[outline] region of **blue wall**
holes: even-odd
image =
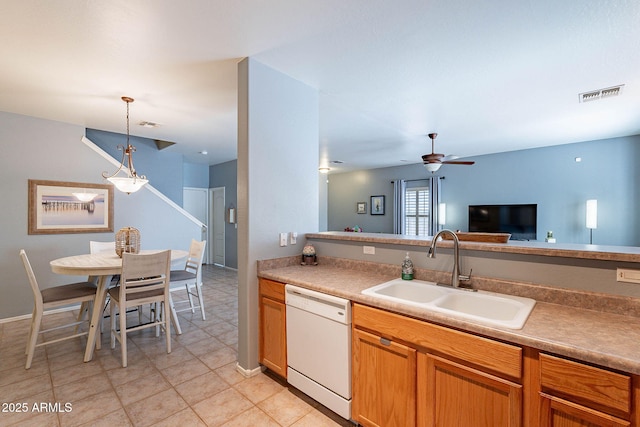
[[[209,164],[196,164],[184,162],[183,166],[183,183],[184,187],[203,188],[209,188]]]
[[[479,156],[468,159],[477,161],[473,166],[443,166],[437,174],[446,178],[442,181],[442,202],[447,203],[446,228],[468,230],[468,204],[501,204],[538,203],[538,240],[544,240],[547,230],[552,230],[559,243],[589,243],[589,231],[585,226],[585,204],[587,199],[598,199],[598,228],[593,231],[593,244],[640,246],[640,222],[637,214],[640,210],[640,165],[640,135]],[[366,224],[365,231],[392,233],[391,179],[417,179],[428,176],[420,164],[341,174],[330,175],[329,194],[329,230],[342,230],[346,225]],[[368,201],[369,195],[387,194],[387,213],[384,218],[355,214],[355,201]],[[576,162],[575,157],[580,157],[582,161]]]
[[[150,184],[181,207],[183,200],[183,155],[159,150],[152,139],[130,136],[130,142],[137,149],[133,156],[135,169],[140,174],[146,176]],[[122,157],[122,151],[117,151],[117,145],[126,145],[126,135],[90,129],[86,129],[86,137],[119,161]],[[116,166],[106,171],[110,174],[116,171]]]
[[[225,212],[232,204],[236,209],[238,208],[237,195],[237,160],[231,161],[215,165],[209,167],[209,188],[225,187]],[[238,269],[238,250],[237,224],[230,224],[225,221],[225,263],[227,267]]]

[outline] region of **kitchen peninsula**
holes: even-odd
[[[509,417],[522,418],[524,425],[536,425],[538,416],[553,418],[552,413],[569,411],[569,407],[578,404],[580,411],[597,411],[596,420],[614,417],[620,424],[607,424],[594,421],[587,415],[574,415],[580,420],[592,420],[593,425],[640,425],[639,405],[640,393],[640,302],[633,285],[615,282],[616,267],[640,269],[640,251],[636,248],[602,247],[587,245],[564,246],[531,242],[511,242],[507,244],[460,243],[463,275],[472,269],[471,286],[478,289],[534,298],[537,303],[523,328],[518,330],[489,326],[364,295],[362,290],[400,276],[400,263],[406,252],[410,252],[416,267],[416,279],[443,282],[450,280],[452,261],[446,249],[452,247],[452,242],[439,242],[438,260],[427,260],[426,251],[431,240],[404,236],[357,233],[330,232],[307,234],[307,242],[314,245],[318,254],[318,266],[302,266],[298,257],[259,261],[259,277],[272,283],[289,283],[351,300],[354,307],[354,370],[364,376],[355,351],[365,338],[379,336],[381,341],[403,346],[408,361],[417,356],[418,372],[425,372],[426,366],[451,363],[443,355],[472,368],[510,381],[509,399],[522,399],[522,408],[515,410],[510,403],[505,410]],[[510,355],[515,370],[505,373],[479,362],[460,361],[455,348],[445,351],[429,340],[433,334],[460,335],[463,342],[504,346],[519,356]],[[358,403],[357,387],[370,387],[354,380],[354,419],[368,419],[367,411]],[[374,247],[375,255],[364,254],[363,246]],[[428,416],[417,412],[418,420]],[[425,335],[406,331],[425,331]],[[417,369],[412,361],[409,370]],[[539,425],[555,425],[541,421]]]

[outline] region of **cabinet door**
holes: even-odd
[[[522,410],[522,386],[495,376],[477,370],[430,354],[418,353],[418,395],[417,402],[419,426],[438,427],[450,427],[469,426],[480,427],[521,426]]]
[[[416,351],[408,347],[359,330],[353,329],[353,395],[352,418],[363,426],[398,427],[409,427],[415,425],[416,367]]]
[[[285,378],[287,373],[286,344],[286,307],[284,303],[260,295],[260,362],[277,374]]]
[[[607,414],[552,396],[545,393],[541,393],[541,410],[540,427],[615,427],[630,426],[630,423]]]

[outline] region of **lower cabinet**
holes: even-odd
[[[507,344],[362,305],[353,304],[353,420],[364,426],[401,426],[458,427],[462,426],[485,427],[518,427],[522,425],[522,385],[518,383],[522,375],[522,352],[520,347]]]
[[[521,385],[441,357],[423,353],[418,353],[418,397],[417,402],[419,426],[442,427],[477,426],[521,426],[522,390]]]
[[[539,356],[540,384],[540,419],[539,426],[544,427],[571,427],[586,426],[593,427],[638,425],[632,418],[633,397],[632,384],[633,380],[632,376],[542,353]]]
[[[389,426],[405,427],[415,425],[416,411],[416,350],[405,345],[399,344],[378,336],[356,329],[353,333],[353,343],[352,350],[354,363],[353,368],[353,391],[352,418],[363,425],[384,427]]]
[[[284,284],[266,279],[259,278],[259,360],[263,365],[284,378],[286,378],[287,374],[286,331],[286,309],[284,293]]]

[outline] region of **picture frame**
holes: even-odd
[[[371,196],[370,205],[370,214],[373,215],[384,215],[385,213],[385,196],[383,195],[377,195],[375,196]]]
[[[108,184],[78,183],[73,182],[38,180],[28,179],[28,234],[60,234],[113,232],[113,218],[114,214],[113,203],[114,195],[113,186]]]
[[[367,212],[366,202],[357,202],[356,205],[356,210],[357,214],[366,214]]]

